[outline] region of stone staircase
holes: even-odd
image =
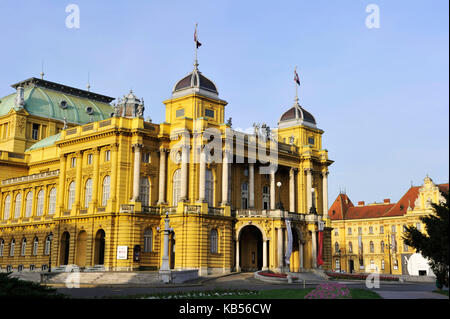
[[[95,271],[73,272],[47,273],[43,275],[43,282],[50,284],[66,284],[64,283],[77,284],[112,285],[123,284],[141,285],[152,284],[157,284],[161,283],[158,272],[105,272],[99,270]]]

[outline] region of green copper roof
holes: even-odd
[[[12,85],[13,88],[23,87],[25,104],[24,109],[29,113],[37,116],[55,119],[63,121],[65,117],[69,123],[84,124],[94,121],[102,120],[111,117],[114,108],[108,103],[114,99],[99,94],[70,87],[41,79],[32,78]],[[12,94],[0,99],[0,116],[7,114],[15,105],[16,92]],[[67,108],[60,107],[62,100],[66,102]],[[92,111],[92,118],[88,112]]]
[[[55,144],[56,142],[60,140],[61,133],[58,133],[58,134],[50,136],[39,141],[34,144],[28,149],[25,151],[28,151],[40,148],[51,146]]]

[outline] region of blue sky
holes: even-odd
[[[378,202],[388,197],[396,202],[412,184],[420,185],[427,173],[437,184],[449,181],[449,41],[448,0],[346,1],[210,1],[1,1],[0,5],[0,25],[2,44],[0,51],[0,97],[12,93],[11,84],[33,76],[39,77],[43,58],[46,79],[85,89],[89,72],[92,91],[118,98],[131,89],[146,101],[146,115],[158,123],[164,120],[164,100],[169,98],[174,84],[191,71],[194,51],[193,34],[195,22],[199,23],[199,38],[203,45],[199,50],[199,69],[218,86],[220,97],[228,102],[226,117],[233,117],[233,127],[248,128],[255,122],[265,122],[274,127],[282,113],[292,105],[295,93],[293,70],[296,65],[303,85],[299,88],[300,104],[315,116],[318,126],[324,130],[323,143],[334,163],[330,168],[329,183],[330,206],[341,189],[345,189],[352,201]],[[68,29],[65,25],[66,15],[65,8],[72,2],[80,7],[80,29]],[[365,24],[367,4],[376,3],[380,9],[380,29],[368,29]]]

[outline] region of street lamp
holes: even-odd
[[[276,185],[278,188],[278,194],[279,200],[277,205],[277,209],[282,210],[284,210],[283,203],[282,205],[281,198],[281,188],[282,184],[279,180],[279,183],[278,181]]]
[[[310,209],[309,214],[317,214],[317,212],[315,206],[315,200],[314,195],[315,189],[313,188],[311,188],[311,192],[312,204]]]
[[[339,248],[337,253],[339,257],[339,272],[341,273],[342,266],[341,265],[341,249]]]
[[[49,265],[48,272],[51,272],[51,256],[52,244],[53,234],[51,231],[48,236],[48,239],[50,243],[49,252]]]

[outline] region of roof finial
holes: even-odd
[[[198,40],[197,35],[197,29],[198,23],[196,23],[195,28],[194,36],[195,48],[195,56],[194,69],[197,70],[198,68],[198,67],[197,52],[198,48],[202,45]]]
[[[296,65],[294,72],[294,78],[296,91],[295,104],[298,105],[299,105],[298,90],[298,86],[300,86],[300,82],[299,77],[296,70],[297,70],[297,66]]]
[[[40,72],[41,79],[43,79],[45,74],[44,71],[44,61],[42,58],[41,65],[41,74]]]
[[[87,87],[87,91],[90,91],[90,86],[91,88],[90,83],[90,75],[88,70],[88,76]]]

